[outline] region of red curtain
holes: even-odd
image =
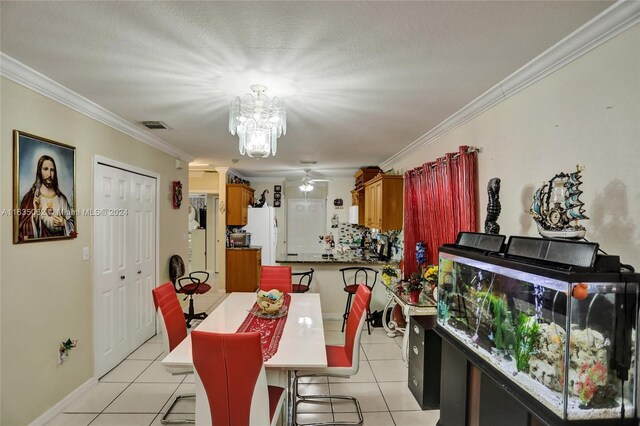
[[[477,203],[477,151],[467,146],[460,146],[458,153],[449,153],[435,161],[426,163],[405,173],[404,194],[404,275],[408,276],[417,270],[415,255],[415,244],[420,241],[424,242],[426,259],[429,264],[437,264],[438,256],[438,249],[442,244],[454,242],[459,231],[477,231],[478,214]]]

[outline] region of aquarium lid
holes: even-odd
[[[456,241],[455,245],[459,247],[463,247],[476,249],[488,252],[500,252],[503,248],[504,242],[506,238],[504,235],[470,232],[459,232]]]
[[[573,241],[517,236],[511,236],[507,244],[506,255],[522,258],[546,261],[561,264],[586,268],[592,268],[595,263],[599,245],[591,242]]]

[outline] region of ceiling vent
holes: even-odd
[[[170,128],[167,125],[160,121],[142,121],[141,123],[146,127],[149,129],[156,130],[166,130]]]
[[[313,165],[317,164],[317,161],[306,161],[302,160],[301,159],[300,164],[305,165]]]

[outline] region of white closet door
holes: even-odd
[[[132,198],[130,203],[129,216],[132,223],[132,236],[134,237],[132,259],[134,271],[132,278],[134,291],[132,307],[132,348],[135,349],[155,334],[155,311],[151,292],[155,285],[155,235],[156,179],[132,173],[131,180]]]
[[[134,350],[155,333],[155,318],[151,291],[155,284],[155,235],[156,183],[155,179],[111,167],[98,164],[95,171],[94,184],[94,209],[101,214],[94,216],[94,300],[96,376],[101,377],[123,360]]]

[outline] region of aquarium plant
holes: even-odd
[[[516,367],[518,371],[528,371],[529,365],[529,359],[531,354],[539,332],[539,326],[534,316],[528,316],[520,311],[518,318],[518,324],[516,328],[516,343],[515,347]]]

